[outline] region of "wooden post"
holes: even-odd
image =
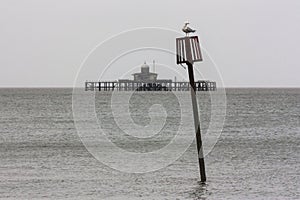
[[[194,80],[193,64],[188,63],[188,69],[189,77],[191,88],[191,95],[193,111],[195,128],[196,136],[197,147],[198,155],[198,159],[199,163],[200,171],[201,182],[206,182],[205,166],[204,159],[202,142],[200,124],[198,110],[198,108],[196,96],[196,90]]]
[[[193,63],[192,52],[190,42],[190,38],[186,36],[185,40],[186,54],[187,60],[186,65],[187,63],[188,69],[189,79],[191,87],[191,96],[193,111],[194,121],[196,136],[197,147],[198,155],[198,159],[200,171],[201,182],[206,182],[205,166],[204,159],[202,142],[200,124],[197,101],[196,96],[196,90],[194,78]]]

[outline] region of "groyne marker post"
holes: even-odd
[[[193,63],[199,61],[203,61],[200,48],[199,40],[197,36],[185,36],[187,37],[177,38],[176,39],[177,64],[181,64],[185,63],[186,64],[188,68],[189,80],[191,87],[191,96],[193,112],[196,137],[198,156],[199,165],[201,182],[206,182],[205,166],[204,159],[202,142],[200,124],[196,94],[196,87],[194,79],[194,76]]]

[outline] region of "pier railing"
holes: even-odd
[[[88,91],[111,91],[115,90],[120,91],[189,91],[191,87],[189,83],[190,82],[157,82],[153,83],[141,82],[104,82],[86,81],[85,84],[85,90]],[[199,81],[195,82],[196,87],[196,91],[214,91],[217,89],[216,82],[210,81]]]

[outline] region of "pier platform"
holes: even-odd
[[[85,91],[115,91],[113,90],[122,91],[189,91],[191,88],[189,82],[171,82],[173,81],[164,82],[158,81],[160,82],[136,82],[132,81],[124,82],[110,82],[90,81],[86,81],[85,84]],[[195,82],[196,87],[196,91],[213,91],[217,90],[216,82],[210,81],[199,81]]]

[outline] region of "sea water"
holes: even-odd
[[[192,142],[186,150],[173,162],[164,167],[145,173],[130,173],[122,171],[122,164],[126,164],[126,157],[117,160],[113,155],[109,161],[120,169],[115,169],[96,158],[82,141],[82,135],[77,133],[72,106],[72,89],[0,89],[0,90],[0,199],[7,199],[194,199],[299,199],[300,177],[300,89],[226,89],[226,105],[224,126],[213,147],[205,157],[207,183],[202,185],[199,181],[199,172],[196,147],[196,143]],[[120,148],[130,152],[146,153],[157,151],[167,145],[175,136],[179,123],[188,134],[195,135],[192,120],[184,124],[180,124],[183,108],[176,101],[176,96],[171,92],[134,92],[128,103],[128,110],[131,120],[140,127],[147,128],[148,124],[161,122],[151,122],[151,106],[162,104],[152,114],[158,113],[167,120],[163,122],[163,128],[158,135],[147,138],[141,138],[130,136],[130,132],[143,133],[143,128],[133,130],[134,126],[128,123],[128,115],[119,115],[117,123],[112,112],[111,101],[111,92],[95,92],[95,113],[99,123],[110,141]],[[209,125],[214,119],[211,114],[211,101],[208,94],[201,91],[197,96],[200,109],[201,127],[203,135],[209,130]],[[185,97],[186,105],[190,106],[190,93],[184,92],[180,94]],[[108,154],[113,153],[111,149],[100,148]],[[172,158],[174,152],[168,151],[167,156]],[[122,92],[116,101],[122,102]],[[149,165],[155,165],[156,160],[150,160]],[[187,115],[193,119],[190,110]],[[85,130],[89,132],[88,122]],[[126,128],[126,135],[122,132]],[[165,111],[161,112],[163,106]]]

